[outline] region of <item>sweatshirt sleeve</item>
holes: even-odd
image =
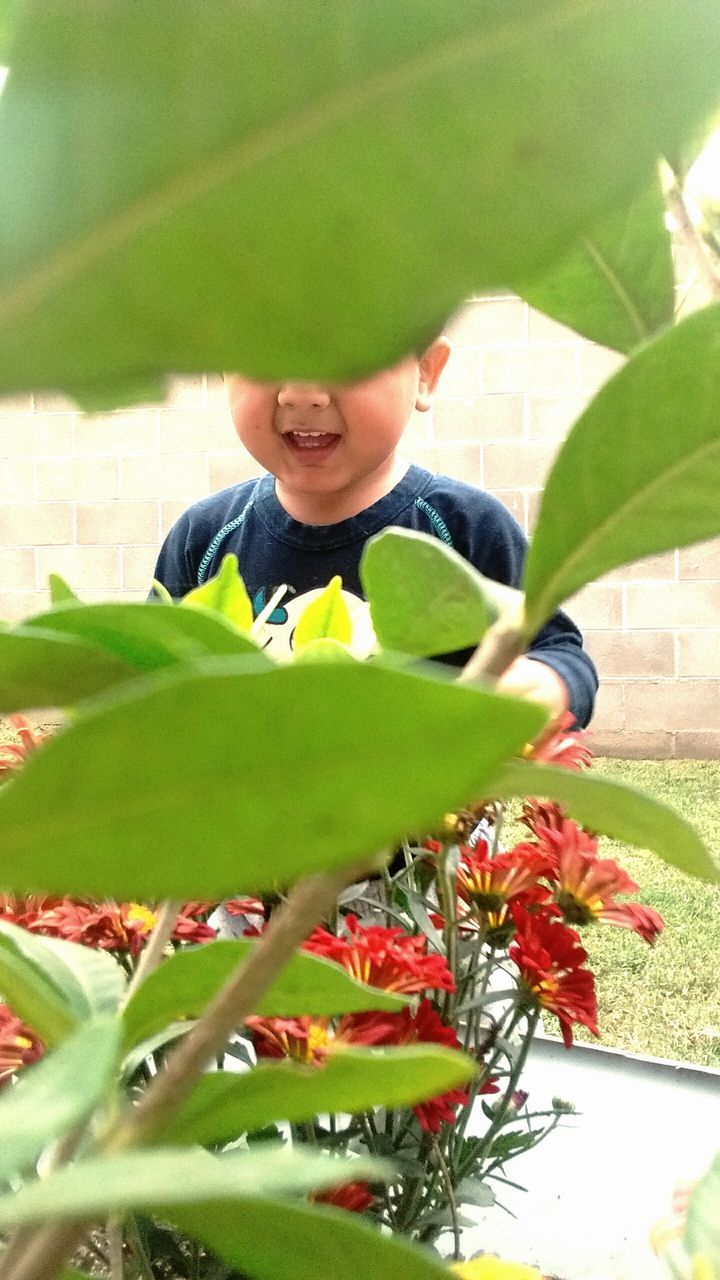
[[[484,576],[516,588],[520,588],[528,544],[522,529],[499,501],[484,493],[477,493],[481,504],[477,520],[468,519],[467,506],[463,514],[465,526],[456,544],[457,548]],[[567,686],[570,710],[580,727],[586,727],[593,714],[598,678],[594,663],[585,650],[580,630],[565,612],[557,611],[533,639],[526,656],[543,662],[555,671]],[[460,545],[464,535],[466,550]]]
[[[180,599],[197,585],[193,568],[190,562],[190,512],[185,512],[170,530],[161,548],[152,577],[162,584],[174,599]]]

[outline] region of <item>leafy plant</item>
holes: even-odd
[[[718,866],[689,830],[641,795],[616,799],[589,777],[569,787],[552,768],[524,771],[512,758],[544,728],[540,711],[489,688],[558,603],[609,566],[718,532],[717,307],[644,344],[578,422],[553,467],[521,598],[502,599],[434,550],[402,543],[402,576],[386,553],[368,552],[367,587],[379,634],[405,653],[354,662],[333,602],[307,623],[308,641],[297,664],[276,668],[236,624],[249,619],[230,571],[195,606],[83,606],[54,585],[54,610],[0,635],[0,708],[7,713],[55,703],[73,711],[68,726],[1,789],[0,880],[16,896],[149,899],[159,907],[151,939],[126,993],[123,972],[87,968],[74,949],[4,926],[0,980],[31,1024],[16,1065],[38,1053],[37,1034],[58,1045],[5,1096],[15,1135],[0,1221],[10,1233],[0,1267],[1,1280],[47,1280],[60,1272],[91,1218],[143,1215],[172,1223],[231,1267],[278,1280],[322,1257],[368,1275],[430,1280],[448,1273],[438,1259],[304,1198],[308,1192],[358,1178],[393,1180],[386,1166],[260,1146],[222,1156],[158,1144],[232,1037],[272,996],[296,1017],[312,986],[291,957],[349,884],[387,864],[387,851],[408,832],[438,828],[444,815],[497,794],[545,794],[593,825],[643,840],[693,873],[717,880]],[[680,155],[718,103],[719,29],[712,0],[616,0],[449,3],[415,0],[402,16],[384,3],[238,5],[229,0],[162,0],[148,8],[26,0],[12,20],[11,73],[0,101],[0,388],[62,387],[90,406],[155,394],[166,371],[236,368],[252,375],[346,379],[392,361],[430,336],[464,295],[510,283],[566,322],[625,351],[669,319],[666,237],[658,218],[634,222],[662,153]],[[255,892],[287,894],[262,935],[218,981],[178,1008],[170,960],[158,967],[185,898]],[[443,651],[450,619],[478,648],[458,684],[410,659]],[[387,999],[333,971],[328,1001]],[[164,1063],[125,1106],[122,1068],[141,1074],[149,1051]],[[392,1098],[413,1068],[407,1060],[378,1077],[377,1106]],[[445,1051],[432,1084],[456,1087],[465,1067]],[[619,242],[629,224],[652,263],[637,293],[637,250]],[[94,1064],[76,1048],[85,1033],[104,1045]],[[65,1105],[37,1110],[32,1098],[68,1092]],[[130,1044],[141,1031],[164,1038],[144,1054]],[[408,577],[426,588],[392,602]],[[88,1012],[102,990],[103,1015]]]

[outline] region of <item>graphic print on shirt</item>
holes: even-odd
[[[263,649],[280,661],[290,658],[294,650],[294,634],[299,619],[307,606],[321,595],[325,588],[317,588],[298,595],[293,587],[285,586],[286,595],[276,602],[256,638]],[[352,625],[352,653],[359,658],[367,657],[377,645],[370,617],[369,605],[360,597],[343,589],[341,594],[350,614]],[[262,587],[253,597],[253,611],[255,619],[261,614],[280,587]]]

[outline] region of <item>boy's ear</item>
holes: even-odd
[[[415,406],[417,410],[424,411],[429,410],[442,372],[449,358],[451,351],[450,341],[444,336],[440,336],[428,347],[419,360],[419,377],[418,392]]]

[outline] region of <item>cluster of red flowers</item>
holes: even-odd
[[[60,938],[93,948],[137,956],[156,922],[156,913],[144,904],[106,901],[97,904],[85,899],[28,896],[24,898],[0,893],[0,918],[41,935]],[[205,902],[190,902],[183,906],[177,918],[172,936],[175,941],[202,942],[215,938],[215,932],[203,918],[214,904]]]
[[[333,1025],[329,1019],[300,1018],[290,1019],[250,1017],[247,1021],[259,1057],[289,1057],[309,1065],[321,1066],[329,1054],[349,1045],[378,1046],[399,1046],[420,1043],[440,1044],[453,1048],[460,1048],[455,1030],[443,1021],[428,998],[424,996],[415,1009],[407,1007],[398,1012],[370,1012],[346,1015]],[[410,994],[420,994],[429,990],[454,991],[454,981],[443,956],[427,951],[427,940],[424,936],[403,934],[402,929],[360,925],[356,917],[350,914],[346,919],[347,935],[338,937],[321,928],[316,929],[304,945],[304,949],[339,963],[360,980],[383,989]],[[422,1128],[437,1134],[443,1122],[454,1122],[456,1106],[466,1103],[469,1095],[464,1090],[454,1089],[416,1105],[413,1110]],[[480,1092],[495,1091],[494,1082],[486,1079]]]
[[[523,820],[535,837],[492,857],[487,842],[481,841],[475,849],[461,845],[457,875],[458,927],[462,933],[479,933],[488,944],[503,948],[510,946],[509,956],[517,964],[525,998],[557,1015],[566,1045],[572,1043],[571,1023],[580,1023],[596,1034],[597,1007],[592,973],[582,967],[587,957],[574,926],[601,921],[630,929],[651,944],[664,926],[659,913],[640,904],[615,901],[615,895],[637,892],[638,886],[613,860],[599,858],[597,839],[570,819],[556,805],[526,803]]]
[[[597,837],[567,817],[558,804],[533,800],[524,804],[522,821],[534,837],[493,855],[486,840],[473,847],[460,844],[457,874],[458,928],[462,934],[477,934],[490,945],[508,950],[519,971],[522,998],[527,1006],[549,1010],[558,1017],[565,1045],[572,1044],[572,1023],[580,1023],[597,1035],[597,1006],[593,974],[583,967],[587,957],[574,926],[602,921],[633,930],[645,941],[653,944],[664,923],[657,912],[640,904],[616,901],[616,895],[636,893],[639,886],[612,860],[599,857]],[[569,730],[567,716],[551,735],[527,751],[536,762],[580,770],[590,762],[590,753],[582,736]],[[425,842],[433,857],[440,851],[436,841]],[[432,919],[442,926],[442,916]]]

